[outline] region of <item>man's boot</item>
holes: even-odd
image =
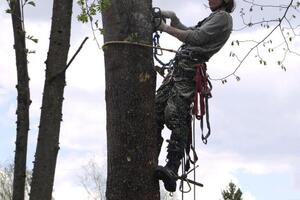
[[[155,175],[158,179],[163,181],[165,189],[170,192],[175,192],[176,190],[176,183],[178,175],[178,170],[181,163],[180,159],[181,160],[183,156],[183,150],[176,145],[173,145],[175,144],[171,142],[168,146],[168,152],[167,157],[168,161],[167,163],[164,167],[162,166],[158,166],[155,171]]]

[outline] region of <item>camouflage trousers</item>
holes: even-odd
[[[195,73],[195,68],[190,62],[189,64],[186,60],[182,60],[175,64],[173,72],[168,74],[168,75],[164,80],[162,84],[157,91],[155,100],[156,112],[157,133],[160,143],[161,148],[162,141],[161,132],[165,124],[171,131],[171,136],[169,141],[168,150],[168,154],[167,158],[170,159],[170,152],[174,152],[178,156],[175,156],[179,159],[183,157],[185,148],[186,148],[188,140],[188,135],[191,130],[191,103],[192,103],[195,91],[195,83],[194,79]]]

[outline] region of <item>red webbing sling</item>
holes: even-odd
[[[206,72],[206,65],[205,63],[203,64],[197,64],[195,65],[196,69],[195,80],[195,93],[194,100],[193,113],[200,122],[201,123],[202,139],[203,143],[207,145],[207,140],[210,135],[209,111],[208,106],[208,99],[212,97],[211,93],[212,87],[212,86],[209,80],[208,81],[208,76]],[[206,122],[208,131],[204,136],[203,131],[203,116],[206,115]],[[200,109],[199,111],[199,107],[200,105]]]
[[[195,94],[193,104],[192,113],[199,121],[200,119],[200,126],[202,133],[202,140],[204,144],[207,144],[207,140],[210,135],[211,130],[210,127],[209,118],[208,99],[212,97],[211,93],[212,87],[212,85],[208,78],[208,76],[206,72],[206,64],[204,63],[202,64],[197,64],[195,65],[196,69],[195,78]],[[186,151],[188,158],[188,159],[185,165],[185,170],[188,171],[190,167],[189,161],[193,164],[197,163],[198,158],[196,153],[195,148],[192,144],[193,137],[192,130],[190,127],[190,132],[188,136],[188,142],[187,146]],[[204,135],[203,130],[203,120],[204,114],[206,117],[206,123],[208,132]],[[193,161],[189,155],[191,149],[193,152]]]

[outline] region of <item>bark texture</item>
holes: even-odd
[[[65,83],[65,73],[62,73],[66,67],[67,60],[70,43],[70,34],[72,10],[72,0],[54,0],[53,5],[53,11],[50,38],[50,42],[47,60],[46,61],[46,77],[43,96],[39,131],[33,173],[30,196],[30,200],[51,200],[55,173],[55,169],[58,151],[59,149],[59,142],[60,124],[62,120],[62,106]]]
[[[118,200],[122,199],[139,200],[159,200],[159,188],[158,181],[154,179],[153,174],[154,170],[157,165],[158,150],[154,116],[155,80],[155,73],[153,69],[152,49],[130,45],[118,44],[113,44],[104,47],[105,65],[106,88],[107,128],[107,146],[108,158],[107,187],[106,196],[107,200]],[[151,14],[152,0],[110,0],[110,6],[103,12],[104,42],[112,41],[129,40],[152,43],[152,31]]]
[[[23,25],[21,13],[20,2],[19,0],[11,0],[10,5],[12,20],[13,29],[14,35],[14,46],[16,58],[17,75],[17,79],[18,83],[16,86],[17,90],[17,112],[16,110],[17,118],[16,147],[15,153],[14,168],[13,193],[13,200],[24,200],[25,190],[26,167],[27,151],[27,146],[29,126],[29,107],[31,102],[30,98],[29,83],[28,71],[27,64],[27,52],[25,40],[25,31]]]

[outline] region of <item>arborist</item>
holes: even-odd
[[[193,27],[187,27],[182,24],[174,12],[170,11],[161,11],[162,16],[171,20],[170,26],[162,20],[158,28],[158,30],[168,33],[183,42],[183,44],[176,55],[171,69],[156,93],[156,114],[157,130],[160,146],[161,148],[162,141],[161,132],[165,125],[172,131],[167,149],[167,162],[165,166],[158,166],[155,171],[155,176],[164,182],[165,189],[171,192],[176,191],[177,173],[186,149],[188,141],[188,135],[191,130],[191,106],[195,93],[195,75],[196,71],[195,64],[201,64],[204,68],[206,62],[216,53],[221,49],[228,39],[232,30],[232,18],[230,14],[234,11],[235,4],[234,0],[208,0],[209,6],[212,13],[206,18]]]

